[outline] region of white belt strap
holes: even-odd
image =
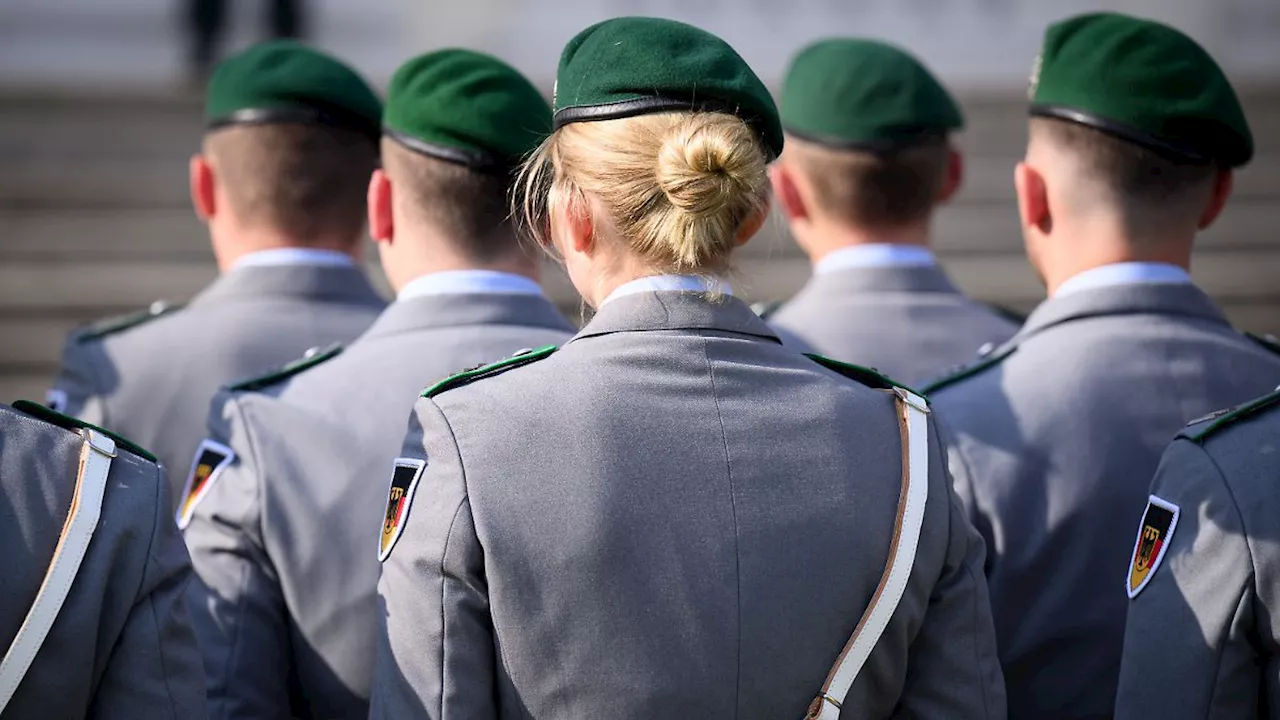
[[[112,439],[92,429],[84,429],[86,439],[81,454],[75,492],[61,535],[39,591],[23,623],[0,664],[0,715],[8,704],[45,640],[63,605],[83,560],[98,523],[112,460],[116,455],[116,446]]]
[[[927,406],[925,399],[895,387],[902,451],[902,480],[896,520],[887,563],[876,591],[858,624],[831,670],[819,695],[809,707],[805,720],[836,720],[840,714],[841,705],[873,649],[882,635],[901,600],[913,567],[928,497],[929,460]]]

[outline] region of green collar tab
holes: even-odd
[[[118,447],[124,448],[133,454],[153,462],[158,462],[156,456],[124,437],[102,428],[73,417],[61,414],[42,404],[26,400],[19,400],[13,403],[12,407],[20,412],[65,429],[73,431],[81,429],[90,429],[101,433],[114,440]]]
[[[557,346],[549,345],[535,349],[523,351],[505,359],[459,372],[435,383],[423,390],[420,397],[429,398],[434,397],[448,390],[464,386],[483,378],[500,374],[512,369],[544,359],[558,350]]]
[[[1015,352],[1017,348],[1017,344],[1009,344],[974,363],[963,366],[933,381],[924,387],[923,391],[925,395],[931,395],[936,392],[982,372],[989,368],[999,364]]]
[[[264,375],[244,380],[227,386],[227,390],[234,392],[250,392],[259,391],[288,379],[308,369],[321,364],[341,354],[343,348],[341,344],[335,343],[323,349],[315,348],[310,350],[301,358],[291,361],[280,368]]]
[[[804,353],[807,357],[821,365],[842,375],[874,389],[892,390],[898,388],[908,391],[923,398],[923,394],[882,374],[876,370],[840,361],[813,353]]]
[[[181,309],[182,305],[169,303],[165,301],[156,301],[147,308],[136,312],[104,319],[86,326],[77,336],[77,342],[85,342],[100,339],[146,323]]]
[[[1203,425],[1202,428],[1191,432],[1183,431],[1182,436],[1197,442],[1201,442],[1221,429],[1273,406],[1280,402],[1280,389],[1271,393],[1236,407],[1226,412],[1219,412],[1192,422],[1188,427]]]

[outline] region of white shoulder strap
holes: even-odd
[[[63,604],[76,577],[98,523],[112,460],[116,455],[115,441],[98,431],[85,429],[86,441],[82,449],[75,492],[59,541],[38,593],[23,623],[0,664],[0,715],[8,704],[41,647]]]
[[[902,448],[902,480],[896,520],[887,563],[876,591],[857,626],[831,670],[819,695],[809,707],[805,720],[836,720],[840,715],[841,705],[873,649],[882,635],[901,600],[913,567],[928,497],[929,461],[927,406],[925,399],[895,387]]]

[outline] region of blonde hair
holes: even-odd
[[[517,185],[516,211],[528,232],[544,247],[548,246],[551,207],[587,211],[586,195],[597,198],[628,249],[655,271],[696,274],[722,272],[728,268],[728,259],[742,224],[768,207],[767,156],[755,131],[734,115],[704,112],[672,112],[566,125],[555,132],[524,164]]]

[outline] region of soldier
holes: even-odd
[[[126,718],[141,720],[205,717],[205,691],[199,653],[184,600],[184,589],[190,576],[190,561],[171,519],[168,485],[153,456],[124,439],[36,404],[19,401],[12,407],[0,404],[0,547],[6,548],[0,608],[0,718]]]
[[[211,431],[196,463],[210,469],[201,494],[192,496],[181,518],[200,582],[192,584],[194,616],[210,681],[211,716],[215,718],[367,718],[377,616],[378,543],[385,478],[399,452],[407,418],[422,387],[450,373],[530,348],[563,342],[574,330],[538,288],[539,253],[522,249],[508,220],[507,198],[516,165],[550,132],[551,110],[536,88],[515,70],[491,56],[458,49],[425,54],[402,66],[389,88],[382,152],[385,166],[370,181],[370,225],[380,245],[383,265],[399,295],[369,331],[343,352],[318,355],[286,372],[238,386],[213,401]]]
[[[1280,392],[1275,392],[1226,413],[1218,412],[1189,424],[1166,451],[1153,482],[1147,508],[1139,527],[1126,581],[1130,599],[1115,715],[1119,718],[1273,718],[1280,707],[1280,633],[1272,619],[1280,608],[1277,543],[1280,538],[1280,452]]]
[[[1033,83],[1029,146],[1015,176],[1027,254],[1050,294],[1013,339],[982,362],[926,388],[953,434],[952,469],[959,491],[990,550],[986,567],[1013,719],[1109,717],[1114,704],[1125,618],[1125,598],[1117,581],[1126,566],[1134,526],[1144,509],[1149,481],[1168,438],[1193,417],[1261,394],[1280,376],[1280,358],[1232,329],[1212,300],[1192,283],[1188,273],[1194,236],[1217,218],[1231,193],[1232,169],[1247,163],[1253,151],[1250,132],[1233,89],[1213,59],[1188,36],[1163,25],[1114,13],[1077,16],[1049,27]]]
[[[260,45],[222,63],[209,84],[206,109],[208,128],[201,153],[191,159],[191,194],[198,215],[208,225],[221,277],[182,309],[156,304],[149,311],[79,330],[68,338],[50,406],[123,433],[154,450],[177,484],[189,476],[188,465],[203,435],[209,400],[219,386],[277,366],[313,347],[352,339],[368,327],[384,304],[357,264],[364,225],[366,186],[377,159],[381,103],[371,89],[350,69],[331,58],[299,44],[281,41]]]
[[[784,83],[781,109],[787,149],[771,170],[775,194],[790,223],[792,235],[813,262],[813,277],[799,293],[768,318],[786,341],[846,360],[872,366],[907,383],[924,382],[975,358],[980,347],[1000,345],[1014,334],[1017,326],[996,312],[964,296],[943,272],[930,250],[933,213],[960,189],[963,158],[948,138],[963,125],[961,112],[950,95],[916,59],[898,48],[869,39],[832,39],[807,47],[794,60]]]
[[[845,717],[1003,718],[1003,696],[981,572],[983,547],[955,501],[923,400],[873,372],[788,351],[722,279],[735,247],[747,241],[767,218],[767,163],[784,145],[776,110],[764,85],[724,41],[684,24],[650,18],[622,18],[592,26],[569,42],[560,62],[555,106],[557,130],[528,162],[520,184],[531,229],[562,258],[574,285],[599,312],[563,349],[545,348],[449,378],[423,391],[389,486],[383,530],[378,647],[371,717],[754,718],[799,717],[812,699],[811,717]]]

